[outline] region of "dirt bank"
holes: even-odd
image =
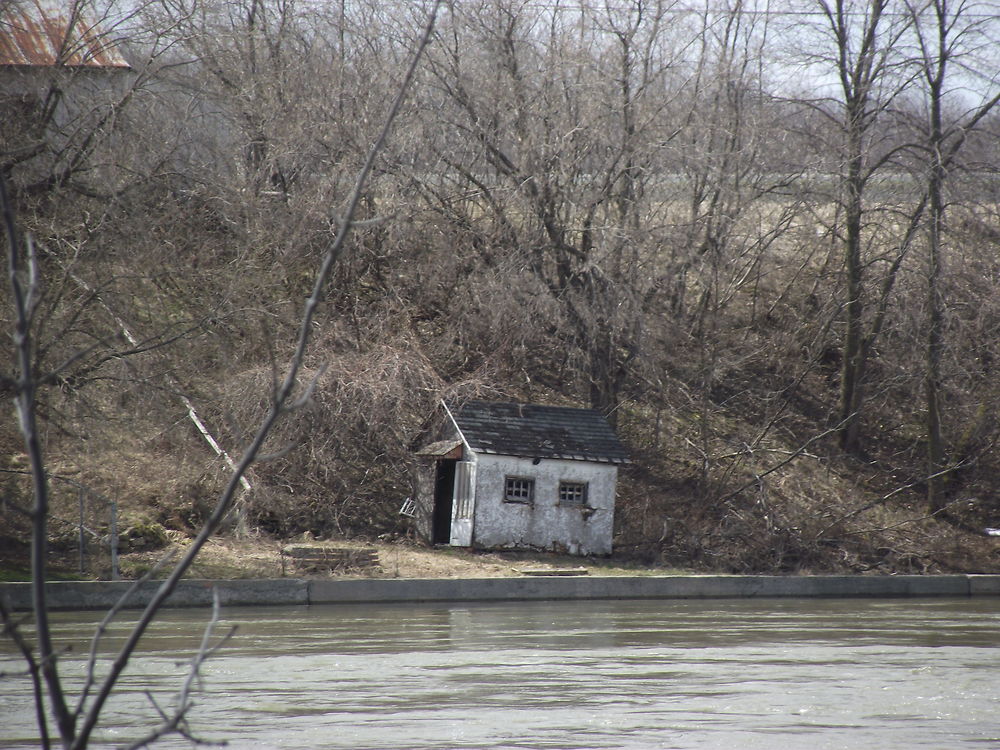
[[[518,576],[537,571],[553,570],[567,573],[585,570],[588,575],[632,575],[678,573],[675,569],[646,568],[612,559],[579,557],[531,552],[480,552],[447,547],[432,548],[407,540],[389,542],[319,541],[307,537],[294,540],[276,540],[261,536],[244,539],[218,538],[210,539],[200,553],[188,576],[192,578],[227,579],[293,577],[443,578],[473,578]],[[282,549],[293,545],[319,545],[350,549],[374,549],[377,553],[378,565],[364,568],[351,567],[333,570],[304,568],[295,564],[291,558],[282,554]],[[121,555],[120,567],[124,577],[131,578],[141,576],[165,554],[178,554],[191,542],[176,538],[166,550]]]

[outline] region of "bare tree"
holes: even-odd
[[[926,290],[925,421],[927,452],[927,500],[932,512],[945,508],[944,486],[948,467],[941,421],[942,359],[945,342],[945,298],[942,282],[947,240],[947,186],[958,157],[969,136],[1000,102],[996,79],[981,73],[974,55],[984,42],[995,43],[983,34],[989,31],[989,16],[980,14],[974,4],[952,3],[947,0],[932,0],[922,4],[908,3],[917,39],[917,57],[925,103],[926,118],[918,145],[919,161],[927,165],[921,176],[928,199],[926,238]],[[947,110],[964,105],[951,103],[961,92],[960,84],[955,84],[955,67],[974,79],[973,90],[985,92],[980,100],[956,117],[949,117]]]
[[[269,409],[250,440],[217,503],[195,540],[159,587],[109,667],[107,674],[87,685],[84,696],[73,708],[58,672],[59,655],[52,644],[45,587],[47,564],[46,546],[49,505],[48,477],[40,432],[36,421],[38,388],[47,375],[37,370],[34,332],[40,322],[37,317],[42,290],[38,262],[30,236],[22,237],[18,232],[13,207],[4,181],[0,181],[0,203],[6,235],[8,272],[14,315],[14,347],[17,360],[15,375],[4,380],[4,386],[12,392],[33,480],[33,504],[29,512],[32,525],[32,597],[36,628],[36,653],[22,640],[22,649],[32,674],[39,675],[36,685],[39,731],[45,746],[51,745],[50,720],[63,748],[86,748],[108,700],[135,651],[142,636],[210,536],[216,531],[231,507],[243,476],[260,454],[261,448],[276,423],[290,411],[302,406],[310,398],[311,386],[300,384],[300,374],[314,326],[315,315],[333,269],[342,254],[367,179],[406,94],[423,53],[431,37],[440,3],[434,2],[404,78],[343,209],[338,232],[326,249],[304,308],[294,346],[285,374],[271,395]],[[166,732],[182,730],[184,716],[165,717],[164,729],[153,732],[146,740],[152,740]],[[185,712],[190,702],[182,700],[180,710]],[[205,655],[212,649],[207,646],[201,650]]]
[[[670,312],[685,319],[698,351],[698,408],[701,413],[699,443],[702,488],[708,498],[716,495],[736,467],[731,463],[715,477],[719,484],[709,488],[709,474],[716,472],[710,446],[712,417],[719,401],[738,398],[732,375],[766,351],[740,343],[756,323],[759,280],[783,265],[775,248],[789,245],[787,235],[803,209],[797,193],[802,167],[789,170],[773,157],[771,142],[780,138],[782,124],[767,88],[766,51],[772,30],[769,17],[746,13],[741,3],[705,9],[691,54],[696,60],[685,98],[683,128],[669,150],[683,180],[679,198],[678,234],[671,248],[671,274],[662,283],[673,288],[669,301]],[[751,316],[726,315],[732,307],[742,303],[749,294]],[[764,439],[765,429],[751,441],[755,446]],[[698,291],[694,299],[686,299],[688,288]]]
[[[591,404],[614,420],[629,373],[641,355],[645,316],[654,281],[659,228],[664,225],[662,195],[650,195],[659,149],[671,136],[663,117],[673,94],[667,74],[679,52],[671,48],[664,19],[670,3],[636,0],[625,5],[541,9],[500,0],[469,7],[458,13],[432,64],[435,98],[426,100],[462,135],[459,143],[434,143],[435,167],[445,179],[426,173],[412,175],[430,209],[463,231],[486,268],[508,267],[516,282],[505,282],[513,306],[545,304],[553,317],[535,323],[574,364],[563,369],[579,386]]]
[[[833,126],[840,142],[829,145],[837,160],[833,165],[839,193],[834,200],[839,220],[831,228],[842,253],[844,281],[842,308],[844,317],[838,419],[841,448],[851,453],[860,450],[861,422],[869,360],[879,333],[880,319],[866,324],[869,301],[872,294],[870,248],[877,236],[878,222],[873,225],[872,218],[886,209],[871,203],[871,188],[878,175],[897,160],[902,143],[892,140],[891,106],[908,87],[912,73],[902,45],[909,28],[908,17],[893,13],[887,0],[866,0],[857,3],[846,0],[818,0],[814,6],[821,19],[825,52],[811,54],[820,72],[835,78],[837,95],[810,100],[812,104]],[[878,285],[875,307],[881,309],[887,304],[900,266],[906,254],[911,233],[905,234]],[[816,49],[818,28],[811,25],[806,28],[806,43]],[[923,208],[920,202],[910,213],[918,217]]]

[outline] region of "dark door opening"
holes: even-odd
[[[445,459],[437,461],[434,495],[434,506],[432,518],[432,544],[449,544],[451,537],[451,523],[453,511],[455,475],[457,460]]]

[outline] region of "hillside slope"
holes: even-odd
[[[984,21],[961,4],[938,16],[929,5],[907,14],[845,14],[833,30],[824,15],[684,12],[666,22],[669,4],[588,2],[548,8],[488,0],[448,5],[359,198],[349,237],[316,306],[294,408],[283,413],[224,533],[354,540],[413,536],[399,504],[415,490],[413,441],[440,400],[476,398],[593,407],[609,417],[635,459],[621,478],[614,549],[621,560],[702,570],[741,572],[994,572],[1000,563],[993,527],[1000,527],[1000,145],[996,66],[982,65],[974,97],[957,78],[929,87],[931,61],[899,40],[955,34],[958,48],[979,36]],[[134,547],[163,545],[172,534],[189,538],[211,512],[229,471],[204,436],[238,457],[275,399],[320,262],[347,223],[345,211],[424,23],[416,4],[362,4],[223,3],[218,14],[189,14],[169,3],[143,4],[114,35],[131,67],[113,71],[60,64],[0,71],[0,164],[5,190],[7,277],[0,290],[0,326],[7,355],[0,358],[0,540],[11,558],[23,558],[34,489],[13,401],[32,395],[52,498],[50,540],[69,567],[79,532],[106,550],[115,507],[118,531]],[[870,40],[883,64],[870,66],[842,45],[856,36]],[[796,34],[809,24],[810,49],[790,49],[780,25]],[[814,80],[841,81],[842,89],[812,90]],[[19,359],[21,341],[29,341],[30,374]],[[978,52],[956,50],[975,69]]]

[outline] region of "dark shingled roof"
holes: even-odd
[[[475,452],[526,457],[571,459],[620,464],[629,462],[628,454],[604,417],[594,410],[540,405],[471,401],[461,405],[448,405],[462,436]]]

